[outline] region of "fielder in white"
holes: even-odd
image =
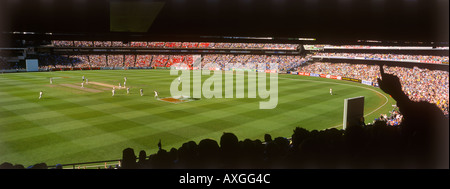
[[[330,95],[333,95],[332,90],[332,88],[330,88]]]
[[[155,98],[158,98],[158,93],[159,92],[155,91],[154,90]]]
[[[39,99],[41,99],[43,95],[43,92],[41,90],[39,94]]]
[[[116,95],[115,94],[115,88],[113,88],[112,91],[112,96]]]

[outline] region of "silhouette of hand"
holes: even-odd
[[[384,65],[380,65],[380,69],[381,77],[383,79],[377,78],[377,79],[380,89],[381,89],[386,93],[391,95],[397,102],[403,98],[405,94],[404,93],[402,90],[400,81],[398,77],[391,74],[388,74],[384,73],[383,66]]]

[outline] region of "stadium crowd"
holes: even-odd
[[[386,73],[390,73],[399,77],[402,85],[402,89],[411,100],[416,101],[425,101],[437,105],[442,110],[444,114],[448,116],[449,112],[449,72],[445,71],[422,69],[416,67],[412,68],[396,67],[386,67],[385,69]],[[380,76],[379,67],[374,65],[351,64],[343,63],[313,63],[315,64],[304,65],[298,69],[299,72],[303,72],[321,74],[326,74],[351,78],[369,81],[378,86],[377,80]]]
[[[136,57],[135,55],[124,55],[125,59],[124,60],[124,66],[127,67],[135,67]]]
[[[423,50],[427,49],[427,50],[431,49],[446,50],[450,49],[448,47],[444,47],[420,46],[387,46],[375,45],[371,46],[367,45],[330,45],[320,44],[316,44],[314,45],[304,45],[305,49],[308,50],[314,50],[335,49],[366,49],[381,50],[379,49],[388,50]]]
[[[391,126],[399,126],[401,124],[403,117],[399,111],[397,107],[388,113],[390,113],[389,117],[387,114],[381,114],[380,117],[375,119],[373,123],[380,120],[386,122],[386,125]]]
[[[285,72],[290,71],[295,69],[301,65],[309,59],[309,57],[298,56],[280,55],[239,55],[225,54],[227,55],[219,54],[212,54],[203,56],[202,63],[203,68],[209,64],[216,63],[221,70],[225,68],[225,69],[229,66],[238,67],[244,69],[258,69],[258,65],[262,64],[266,65],[266,69],[270,69],[270,63],[274,63],[278,64],[278,72]]]
[[[412,101],[426,101],[437,105],[448,117],[449,111],[449,72],[437,70],[422,69],[415,67],[413,69],[409,68],[397,67],[388,67],[384,70],[388,73],[395,75],[399,77],[402,85],[402,89]]]
[[[77,47],[92,47],[94,46],[92,41],[74,41],[74,46]]]
[[[150,48],[199,48],[222,49],[247,49],[286,50],[296,50],[299,48],[299,44],[284,44],[262,43],[225,43],[203,42],[158,42],[136,41],[125,42],[119,41],[77,41],[57,40],[53,40],[52,45],[56,47],[127,47]]]
[[[91,64],[94,64],[94,66],[99,67],[106,67],[107,65],[107,56],[105,55],[89,55],[89,59]]]
[[[316,62],[316,63],[303,66],[298,69],[299,72],[315,73],[320,74],[327,74],[332,75],[352,78],[369,81],[376,83],[377,82],[376,78],[379,77],[379,67],[372,65],[357,64],[339,63],[334,63],[336,64],[330,63]]]
[[[137,55],[136,58],[135,66],[138,67],[150,67],[150,63],[152,59],[152,55]]]
[[[393,54],[380,54],[374,53],[376,54],[366,53],[331,53],[321,52],[317,52],[313,55],[316,56],[322,57],[341,58],[360,58],[378,60],[400,61],[408,61],[424,63],[447,64],[449,63],[449,57],[447,56],[435,56],[419,55],[415,55]]]
[[[124,63],[124,55],[107,55],[108,64],[106,64],[110,67],[122,67],[124,66],[123,61]]]
[[[169,55],[154,55],[151,61],[151,67],[165,67],[165,66],[169,59]]]
[[[73,66],[73,67],[78,68],[88,67],[90,66],[89,61],[89,56],[87,55],[70,55],[68,58],[71,60],[75,60],[72,62]]]
[[[184,63],[191,67],[193,63],[193,55],[168,55],[164,54],[154,55],[149,54],[135,55],[128,54],[124,55],[99,54],[95,55],[39,55],[39,65],[42,69],[47,68],[72,68],[95,67],[169,67],[174,64],[179,63]],[[209,54],[202,56],[201,65],[204,69],[206,65],[223,70],[226,64],[245,69],[257,69],[257,64],[266,64],[266,68],[269,69],[269,63],[277,63],[279,71],[284,72],[296,69],[299,66],[309,59],[308,57],[284,55],[244,55],[222,54]],[[217,65],[211,65],[211,63],[216,63]]]
[[[72,59],[67,55],[58,55],[44,54],[40,54],[38,58],[39,64],[39,68],[43,69],[50,68],[74,68],[73,64],[84,64],[88,62],[82,62],[83,60],[86,61],[85,59],[80,59],[81,56],[74,55]]]
[[[94,47],[111,47],[112,45],[111,41],[94,41],[93,43]]]

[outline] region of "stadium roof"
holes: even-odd
[[[132,1],[116,0],[1,0],[0,4],[0,32],[14,32],[71,33],[114,35],[172,36],[244,36],[297,38],[301,37],[314,38],[322,40],[357,40],[362,39],[385,40],[436,41],[448,42],[448,23],[449,11],[448,0],[298,0],[136,0]]]

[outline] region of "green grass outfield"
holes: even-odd
[[[315,129],[319,130],[334,127],[339,127],[342,123],[344,99],[359,96],[365,96],[365,106],[366,122],[370,122],[381,113],[388,113],[395,102],[379,89],[352,82],[293,75],[278,75],[278,104],[275,109],[263,110],[259,108],[259,102],[268,99],[252,98],[213,98],[175,104],[154,99],[153,90],[157,90],[161,97],[169,97],[170,84],[179,76],[171,76],[168,70],[100,70],[98,71],[84,71],[13,73],[0,75],[0,163],[5,162],[27,166],[37,163],[45,162],[49,165],[120,159],[122,154],[122,150],[128,147],[134,148],[136,153],[144,149],[148,154],[157,152],[157,143],[161,138],[163,147],[168,150],[172,147],[178,148],[185,142],[192,140],[198,143],[202,139],[209,138],[218,141],[223,132],[233,132],[241,141],[247,138],[263,140],[264,134],[271,134],[274,138],[279,136],[290,137],[294,128],[299,126],[311,130]],[[112,97],[110,88],[90,83],[94,82],[115,85],[123,81],[124,76],[128,77],[127,86],[131,88],[131,94],[127,95],[125,90],[117,90],[116,95]],[[82,75],[89,79],[90,84],[84,86],[87,90],[81,89]],[[38,99],[40,89],[44,92],[43,99]],[[145,95],[141,97],[138,88],[143,88]],[[329,93],[329,88],[333,88],[333,97]],[[54,78],[51,86],[49,82],[50,77]],[[203,81],[210,76],[202,76]]]

